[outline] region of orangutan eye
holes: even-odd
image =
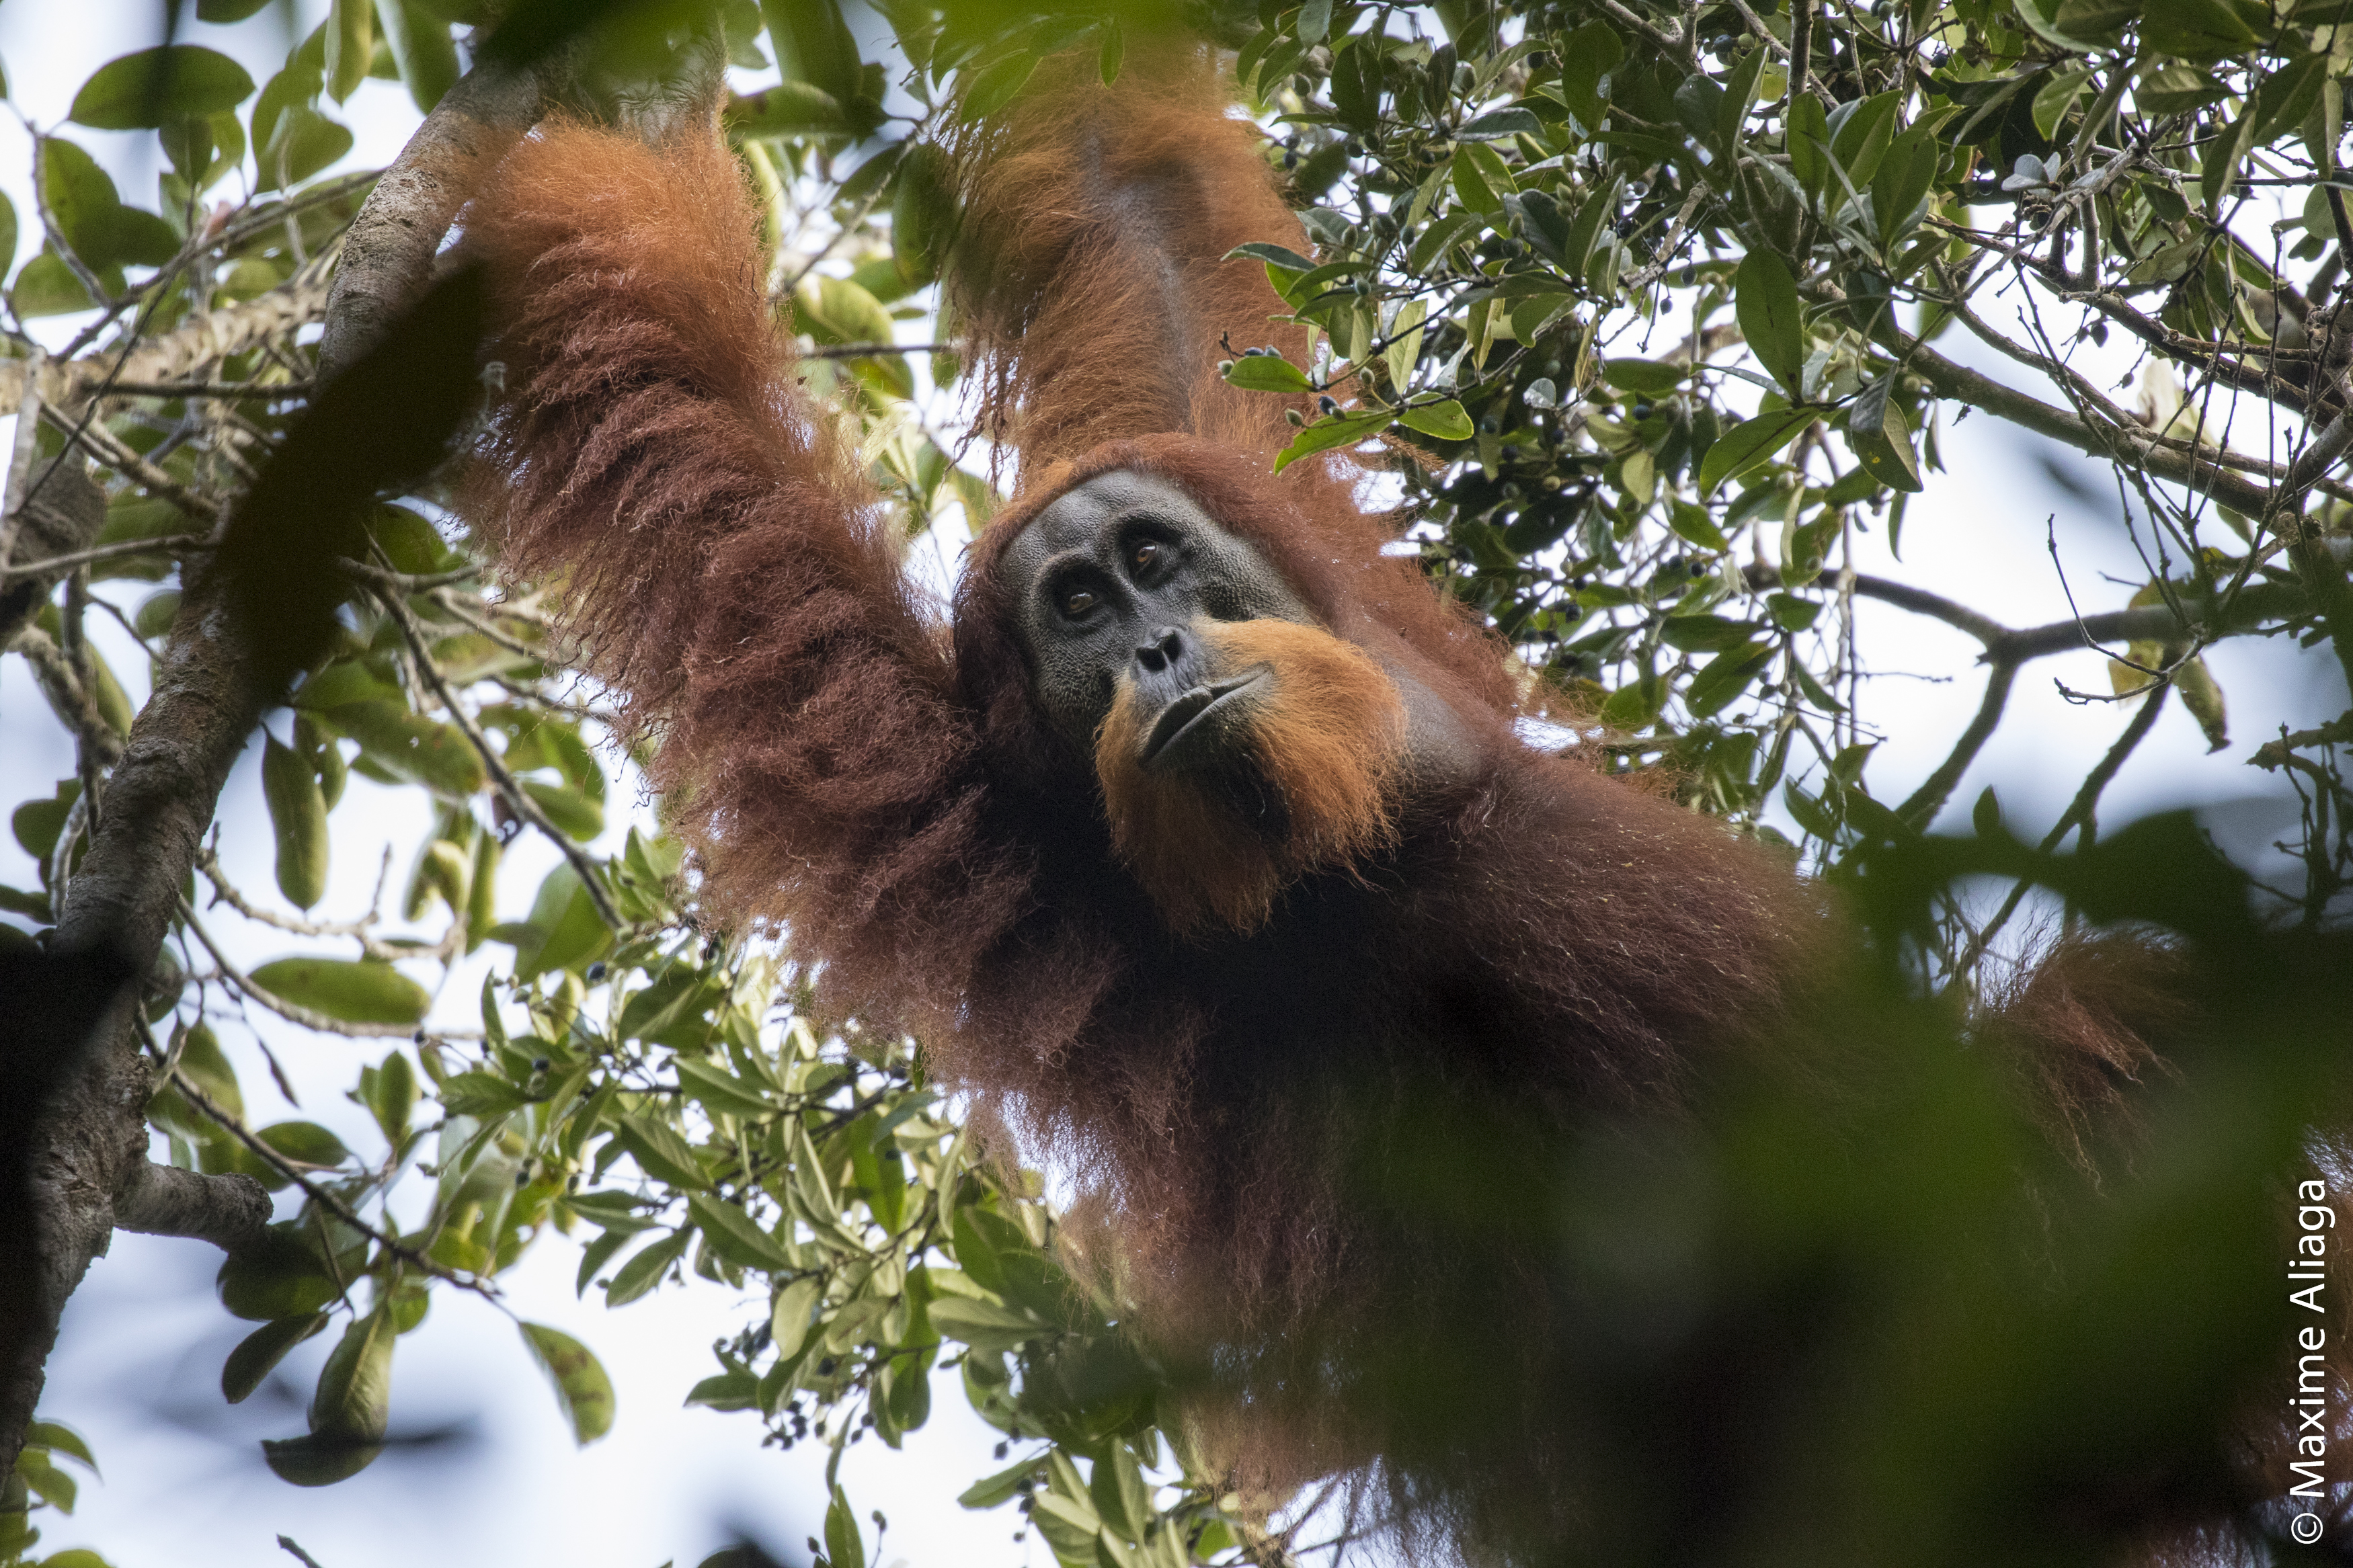
[[[1073,588],[1065,592],[1060,597],[1060,609],[1065,616],[1075,619],[1082,616],[1097,605],[1099,596],[1092,591],[1082,588]]]
[[[1159,561],[1163,549],[1157,542],[1146,541],[1136,543],[1130,548],[1129,562],[1132,572],[1139,574],[1148,570]]]

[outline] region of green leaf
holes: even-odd
[[[1103,23],[1103,35],[1098,53],[1098,73],[1100,81],[1106,87],[1114,85],[1121,71],[1124,57],[1124,32],[1115,17]]]
[[[2142,37],[2144,50],[2196,61],[2212,61],[2251,50],[2257,41],[2255,34],[2228,0],[2151,0],[2143,15]]]
[[[290,1350],[322,1331],[330,1321],[324,1312],[306,1316],[279,1320],[265,1324],[239,1342],[228,1354],[221,1374],[221,1390],[227,1402],[235,1405],[248,1397]]]
[[[966,124],[990,118],[1008,106],[1027,82],[1038,61],[1037,55],[1025,51],[1018,51],[991,65],[963,87],[960,116]]]
[[[2304,121],[2320,100],[2329,72],[2330,56],[2316,53],[2286,64],[2264,80],[2255,95],[2253,141],[2263,144]]]
[[[1790,594],[1777,592],[1767,596],[1767,609],[1777,625],[1786,631],[1801,632],[1810,627],[1818,617],[1823,606],[1820,601],[1805,599]]]
[[[367,77],[374,62],[375,0],[332,0],[331,15],[325,32],[324,76],[328,93],[337,103],[344,102]]]
[[[482,789],[488,778],[480,753],[459,729],[416,713],[398,700],[383,699],[346,702],[330,708],[301,702],[322,722],[361,744],[364,757],[408,782],[421,784],[448,800],[462,800]]]
[[[209,1025],[201,1023],[190,1026],[178,1043],[178,1068],[207,1099],[227,1114],[241,1119],[245,1110],[240,1089],[234,1071],[220,1047],[216,1034]]]
[[[441,1084],[438,1098],[445,1110],[453,1115],[463,1115],[483,1120],[508,1114],[532,1102],[523,1090],[495,1073],[478,1069],[454,1075]]]
[[[518,780],[521,789],[544,812],[552,825],[575,842],[593,841],[604,832],[605,817],[601,805],[571,787],[529,779]]]
[[[1710,447],[1701,468],[1697,484],[1703,493],[1710,492],[1730,479],[1773,457],[1818,417],[1812,409],[1788,408],[1764,412],[1725,431]]]
[[[1742,259],[1736,273],[1736,315],[1746,342],[1761,363],[1788,389],[1792,398],[1800,397],[1806,341],[1795,281],[1783,259],[1768,251],[1752,250]]]
[[[256,90],[251,76],[231,58],[210,49],[187,44],[153,47],[118,58],[100,67],[78,91],[69,115],[75,122],[96,129],[115,130],[157,129],[173,120],[201,117],[235,108]]]
[[[272,1227],[259,1239],[223,1262],[216,1281],[223,1305],[232,1315],[250,1321],[265,1321],[305,1316],[318,1311],[340,1295],[334,1281],[327,1276],[317,1256],[284,1229]]]
[[[581,968],[607,948],[612,937],[574,868],[567,861],[554,868],[542,882],[522,934],[517,942],[514,964],[517,979],[528,980],[544,973]]]
[[[916,146],[902,159],[892,206],[892,238],[894,259],[901,276],[909,285],[921,286],[936,278],[957,221],[954,170],[945,151],[928,142]]]
[[[1285,247],[1269,242],[1253,241],[1236,247],[1226,254],[1225,259],[1245,258],[1257,259],[1271,267],[1291,272],[1303,273],[1314,270],[1317,265],[1313,260]]]
[[[1873,204],[1883,246],[1891,246],[1908,230],[1912,216],[1934,183],[1940,158],[1938,143],[1930,131],[1915,126],[1894,139],[1872,180]]]
[[[314,1436],[337,1438],[381,1439],[388,1424],[390,1369],[396,1333],[390,1311],[380,1307],[350,1325],[328,1358],[310,1407],[310,1424]]]
[[[271,1124],[256,1133],[261,1142],[293,1163],[326,1170],[340,1165],[351,1158],[349,1151],[330,1130],[308,1121],[289,1121]]]
[[[1457,192],[1465,205],[1493,216],[1504,213],[1503,195],[1516,194],[1516,187],[1505,165],[1493,149],[1477,142],[1463,142],[1457,146],[1451,163],[1451,177]]]
[[[617,1271],[607,1290],[607,1308],[618,1308],[645,1295],[659,1284],[667,1271],[684,1252],[694,1232],[682,1227],[638,1251]]]
[[[888,310],[867,289],[849,279],[821,276],[807,280],[796,294],[797,322],[823,342],[889,342],[894,341],[895,326]]]
[[[170,260],[178,248],[178,237],[159,216],[121,205],[111,179],[82,147],[58,136],[42,139],[40,164],[42,193],[52,218],[77,257],[91,268],[101,272],[124,265],[157,266]]]
[[[398,1145],[408,1131],[411,1112],[420,1092],[414,1070],[404,1053],[396,1048],[375,1068],[362,1071],[362,1097],[389,1144]]]
[[[2031,105],[2031,120],[2037,133],[2047,141],[2054,138],[2061,120],[2094,74],[2089,67],[2054,72],[2035,93]]]
[[[1272,355],[1246,355],[1230,362],[1232,367],[1226,374],[1227,383],[1240,389],[1282,393],[1312,393],[1316,389],[1303,373],[1285,360]]]
[[[1474,432],[1474,426],[1458,400],[1446,399],[1441,401],[1408,405],[1398,413],[1398,420],[1413,430],[1440,439],[1462,440],[1470,438]]]
[[[1401,393],[1409,383],[1418,363],[1424,337],[1421,324],[1427,318],[1427,301],[1413,300],[1399,307],[1391,327],[1390,341],[1381,353],[1393,387]]]
[[[771,1331],[776,1352],[781,1361],[798,1355],[807,1340],[813,1322],[813,1312],[821,1299],[822,1280],[810,1275],[789,1282],[780,1289],[772,1310]]]
[[[2202,201],[2209,216],[2219,218],[2221,209],[2239,177],[2241,166],[2253,145],[2255,122],[2253,115],[2242,115],[2225,125],[2207,144],[2201,153],[2200,183]]]
[[[556,1329],[524,1321],[517,1326],[536,1361],[548,1374],[573,1430],[576,1445],[584,1447],[606,1436],[611,1428],[616,1410],[615,1394],[609,1378],[594,1354],[578,1341]]]
[[[32,1498],[54,1507],[62,1513],[71,1514],[78,1499],[79,1484],[72,1477],[51,1463],[46,1451],[29,1447],[20,1450],[15,1470],[15,1478],[24,1482]],[[12,1555],[12,1563],[20,1561]]]
[[[1831,181],[1831,141],[1826,114],[1819,97],[1811,91],[1799,95],[1790,108],[1785,145],[1793,175],[1810,195],[1820,195]]]
[[[37,1446],[69,1456],[96,1473],[99,1468],[90,1447],[79,1432],[63,1423],[51,1420],[36,1420],[27,1426],[25,1440],[26,1447]]]
[[[1661,628],[1661,638],[1670,646],[1686,652],[1717,651],[1745,644],[1759,629],[1754,623],[1710,614],[1670,616]]]
[[[684,1093],[713,1112],[756,1118],[775,1113],[776,1107],[764,1097],[758,1087],[710,1065],[680,1057],[672,1063]]]
[[[1378,433],[1390,423],[1391,416],[1386,409],[1365,412],[1346,412],[1320,418],[1307,426],[1276,458],[1274,468],[1277,474],[1297,458],[1331,448],[1356,444]]]
[[[1010,1350],[1051,1331],[1052,1324],[1020,1309],[961,1295],[944,1295],[931,1302],[928,1310],[933,1326],[944,1336],[983,1349]]]
[[[377,16],[400,77],[420,112],[429,112],[461,74],[449,23],[417,0],[377,0]]]
[[[699,1192],[688,1194],[689,1209],[710,1246],[723,1257],[747,1268],[768,1272],[793,1268],[795,1263],[776,1239],[770,1237],[739,1207]]]
[[[955,1500],[967,1510],[986,1510],[998,1506],[1018,1495],[1023,1481],[1034,1479],[1038,1468],[1037,1460],[1033,1458],[1016,1463],[969,1486]]]
[[[620,1117],[617,1136],[649,1175],[673,1185],[694,1189],[704,1189],[710,1184],[691,1146],[680,1133],[666,1124],[645,1116],[632,1114]]]
[[[1601,369],[1603,379],[1613,387],[1651,397],[1663,396],[1672,393],[1683,383],[1688,367],[1638,358],[1614,358],[1603,360]]]
[[[1604,21],[1590,20],[1578,26],[1563,43],[1561,86],[1565,101],[1588,135],[1599,130],[1608,110],[1598,90],[1602,77],[1609,76],[1625,57],[1624,44]]]
[[[1858,189],[1866,189],[1893,138],[1901,94],[1890,89],[1862,101],[1837,129],[1832,142],[1833,158],[1844,172],[1847,182]]]
[[[297,955],[266,963],[251,972],[250,977],[258,986],[284,1000],[348,1023],[412,1024],[423,1019],[431,997],[424,988],[389,964],[373,960],[351,961]]]
[[[1917,460],[1902,408],[1892,397],[1894,372],[1871,384],[1855,400],[1847,412],[1849,445],[1870,476],[1889,488],[1908,493],[1918,493],[1922,489]]]
[[[330,845],[326,805],[315,769],[301,752],[281,743],[265,731],[265,750],[261,770],[263,787],[276,844],[275,875],[281,893],[298,909],[309,910],[323,896],[329,867]]]
[[[864,1545],[855,1515],[846,1496],[838,1485],[831,1489],[831,1498],[825,1516],[824,1537],[828,1568],[865,1568],[866,1557]]]
[[[1720,552],[1729,548],[1729,542],[1703,508],[1676,499],[1670,505],[1668,520],[1671,530],[1685,541],[1708,551]]]
[[[1730,702],[1763,668],[1775,649],[1769,643],[1753,643],[1721,652],[1692,679],[1684,693],[1685,705],[1694,718],[1708,718]]]
[[[1115,1441],[1107,1445],[1108,1452],[1095,1462],[1089,1489],[1091,1499],[1106,1526],[1132,1541],[1141,1541],[1156,1513],[1135,1459],[1124,1444]]]
[[[1506,139],[1518,134],[1541,135],[1544,130],[1543,122],[1529,110],[1514,106],[1485,112],[1462,124],[1454,133],[1460,141],[1484,141]]]
[[[295,186],[346,155],[353,144],[353,132],[306,104],[295,104],[285,109],[275,120],[268,141],[256,146],[256,163],[262,174],[257,186],[264,192]]]
[[[807,82],[786,80],[748,95],[731,97],[724,117],[725,127],[735,135],[757,137],[800,136],[847,132],[848,126],[840,103],[828,93]]]
[[[368,1466],[382,1450],[382,1442],[356,1436],[310,1435],[288,1440],[264,1439],[261,1444],[268,1467],[281,1479],[297,1486],[316,1487],[332,1485],[352,1478]]]
[[[1334,6],[1333,0],[1304,0],[1299,9],[1294,34],[1301,44],[1312,46],[1322,41],[1328,35]]]
[[[68,264],[52,250],[46,247],[21,268],[10,290],[10,301],[19,315],[31,319],[70,313],[91,308],[96,302]]]

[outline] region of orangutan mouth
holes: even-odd
[[[1262,667],[1237,676],[1196,686],[1171,700],[1156,718],[1141,751],[1139,761],[1146,767],[1179,763],[1186,752],[1198,748],[1187,744],[1187,736],[1206,741],[1219,728],[1215,718],[1220,709],[1248,701],[1250,693],[1271,679],[1271,669]]]

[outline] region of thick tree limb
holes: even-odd
[[[371,344],[429,282],[435,257],[455,217],[480,182],[540,117],[545,101],[540,75],[486,63],[469,72],[450,89],[376,184],[346,237],[327,308],[327,322],[319,348],[320,380],[329,379]]]
[[[230,1253],[240,1250],[256,1240],[270,1221],[273,1205],[266,1189],[254,1177],[234,1173],[212,1175],[145,1161],[134,1168],[114,1197],[115,1228],[141,1233],[206,1240]]]
[[[0,1174],[1,1216],[35,1233],[13,1237],[16,1278],[0,1296],[0,1475],[12,1468],[40,1392],[61,1309],[115,1226],[120,1196],[144,1203],[148,1067],[132,1034],[137,989],[112,980],[69,1015],[16,1033],[5,1059],[13,1107],[37,1107],[37,1117],[2,1152],[16,1156]],[[253,655],[232,616],[223,572],[210,568],[189,574],[181,607],[155,671],[152,699],[138,716],[108,789],[104,819],[74,877],[46,962],[98,975],[142,975],[156,959],[230,768],[271,698],[254,679]],[[538,117],[543,98],[537,77],[474,72],[452,88],[375,187],[351,233],[329,301],[318,363],[322,383],[350,363],[425,289],[440,240],[477,179]],[[216,338],[184,342],[174,362],[121,365],[126,378],[146,383],[178,377],[222,349]]]
[[[125,356],[106,353],[65,363],[43,362],[36,371],[32,361],[0,362],[0,416],[19,408],[28,374],[38,374],[45,402],[55,406],[76,407],[103,387],[123,383],[150,386],[183,379],[206,364],[238,354],[270,338],[318,321],[328,304],[328,285],[322,281],[298,279],[262,295],[193,317],[171,332],[145,341]]]

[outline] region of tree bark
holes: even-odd
[[[273,698],[253,679],[253,659],[232,618],[220,571],[188,571],[185,591],[153,687],[108,784],[88,851],[67,889],[47,955],[11,956],[0,979],[22,979],[40,1003],[17,1009],[0,1055],[0,1160],[15,1156],[0,1173],[0,1476],[12,1470],[36,1407],[64,1304],[118,1226],[239,1246],[268,1221],[268,1198],[251,1180],[154,1168],[145,1159],[149,1074],[138,1036],[139,979],[153,966],[234,761]],[[543,111],[540,74],[478,68],[453,87],[380,180],[353,224],[330,299],[317,363],[322,384],[352,363],[427,286],[439,245],[469,193]]]

